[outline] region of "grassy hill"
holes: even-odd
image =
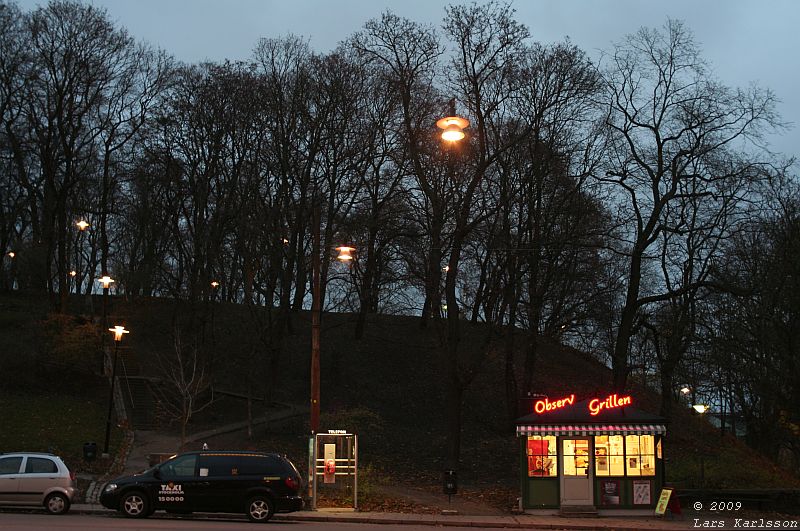
[[[321,388],[322,428],[357,430],[359,434],[359,454],[365,490],[370,481],[429,485],[440,489],[445,419],[443,415],[444,373],[433,326],[422,330],[416,317],[370,316],[363,340],[354,341],[355,317],[349,314],[324,314],[322,319]],[[116,297],[110,309],[109,325],[123,322],[131,332],[125,339],[132,365],[143,375],[160,377],[162,363],[174,352],[175,322],[185,322],[191,317],[203,324],[191,338],[182,335],[182,341],[199,338],[213,360],[210,374],[215,388],[260,397],[268,394],[274,400],[306,406],[309,400],[310,325],[307,311],[292,316],[292,334],[286,334],[279,359],[271,355],[265,335],[267,316],[241,306],[224,304],[192,308],[170,300],[146,299],[130,303]],[[498,504],[508,507],[518,488],[517,442],[504,410],[503,353],[499,349],[486,355],[464,397],[461,480],[462,491],[498,492]],[[670,428],[665,449],[668,481],[689,487],[699,486],[701,461],[705,472],[705,487],[798,487],[800,482],[728,435],[724,436],[686,407],[679,410]],[[104,382],[93,386],[75,376],[54,383],[41,368],[46,353],[53,353],[53,324],[46,320],[45,301],[32,301],[17,294],[0,296],[0,372],[4,386],[0,396],[4,400],[28,396],[31,389],[40,389],[85,404],[84,410],[96,416],[105,403]],[[536,389],[553,397],[572,391],[582,396],[607,392],[611,377],[609,369],[584,353],[556,345],[544,346],[537,366]],[[306,463],[308,419],[304,417],[278,426],[260,427],[249,441],[244,433],[229,434],[213,444],[268,449],[287,453],[299,466]],[[246,418],[246,401],[225,397],[195,416],[188,431],[195,432]],[[56,356],[76,364],[73,372],[91,380],[85,360],[75,359],[69,347],[80,339],[64,339],[63,325]],[[640,408],[658,412],[659,397],[649,390],[633,389]],[[464,323],[465,346],[476,349],[483,332],[480,327]],[[6,406],[3,411],[4,427],[32,421],[30,414],[19,414]],[[0,437],[0,450],[16,447],[6,435]],[[80,337],[97,342],[87,328]],[[85,311],[85,301],[76,301],[76,310]],[[255,400],[253,416],[264,404]],[[5,386],[9,382],[26,382],[22,385]],[[178,428],[164,423],[165,431]],[[76,326],[86,320],[70,320]]]

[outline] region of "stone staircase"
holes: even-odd
[[[129,375],[125,378],[121,378],[120,381],[121,390],[129,420],[132,429],[137,430],[153,430],[159,427],[157,412],[157,404],[151,386],[153,383],[151,378],[140,376],[133,376]]]

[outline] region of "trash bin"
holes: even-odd
[[[94,442],[86,442],[83,446],[83,456],[85,460],[90,461],[96,459],[97,455],[97,444]]]
[[[455,470],[449,469],[444,471],[443,478],[443,486],[444,494],[453,495],[457,493],[457,474]]]

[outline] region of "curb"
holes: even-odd
[[[567,529],[583,531],[596,530],[633,531],[685,531],[686,526],[661,526],[662,521],[652,520],[642,521],[642,525],[638,526],[633,522],[623,522],[615,518],[602,518],[588,520],[584,523],[575,523],[574,519],[566,519],[560,522],[560,517],[535,517],[546,521],[527,521],[526,517],[510,516],[473,518],[468,516],[420,515],[401,513],[361,513],[365,516],[321,514],[307,514],[286,513],[273,516],[273,521],[284,521],[365,524],[404,525],[419,525],[441,527],[508,528],[515,529]],[[246,520],[244,515],[224,513],[207,513],[198,512],[188,515],[158,514],[157,519],[169,519]],[[123,518],[118,512],[97,505],[75,504],[69,512],[74,514],[116,516]]]

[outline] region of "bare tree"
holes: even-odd
[[[188,425],[195,414],[205,409],[213,403],[213,389],[210,385],[210,374],[206,356],[196,335],[188,331],[189,339],[186,339],[187,332],[181,330],[177,322],[173,327],[173,347],[171,351],[157,351],[161,378],[164,383],[156,388],[161,410],[168,418],[179,423],[181,431],[181,449],[185,445]]]
[[[625,229],[617,249],[628,257],[626,292],[611,358],[615,389],[623,389],[627,383],[629,345],[639,311],[651,303],[667,300],[694,289],[704,281],[696,276],[679,285],[663,283],[642,285],[643,274],[662,256],[659,240],[667,232],[679,234],[691,228],[689,218],[675,213],[681,210],[680,204],[690,201],[696,205],[695,211],[708,211],[707,218],[726,210],[720,203],[729,193],[720,194],[727,190],[742,191],[741,181],[758,177],[759,158],[752,154],[737,154],[747,140],[758,140],[764,131],[777,125],[773,93],[755,87],[747,90],[729,89],[715,80],[704,64],[691,34],[680,22],[670,20],[662,31],[643,29],[627,38],[608,58],[605,74],[607,114],[605,120],[609,138],[605,171],[598,179],[613,190],[618,212]]]

